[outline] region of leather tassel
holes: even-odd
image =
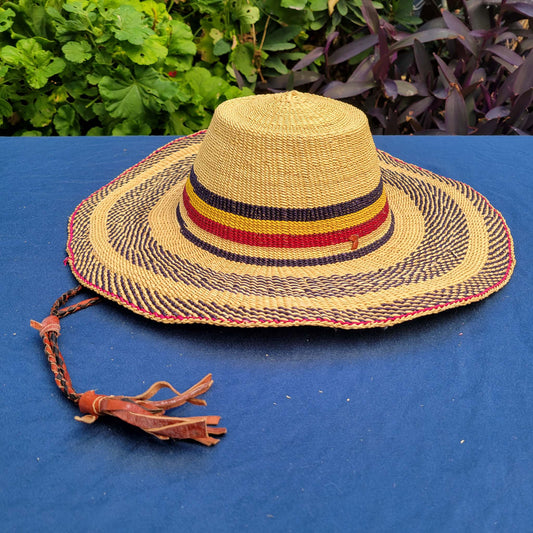
[[[103,415],[114,416],[153,435],[162,440],[175,439],[191,439],[208,446],[216,444],[219,440],[211,435],[226,434],[226,428],[216,427],[220,420],[219,416],[206,416],[185,418],[165,416],[166,411],[184,404],[206,405],[206,401],[197,397],[209,390],[213,382],[211,374],[207,375],[198,383],[183,393],[179,393],[172,385],[165,381],[156,382],[145,392],[136,396],[117,396],[96,394],[94,390],[80,394],[74,388],[58,343],[60,332],[60,319],[100,302],[100,297],[96,296],[65,307],[61,307],[83,289],[81,285],[62,295],[51,308],[50,315],[40,323],[32,320],[29,325],[39,331],[44,344],[44,350],[58,387],[68,399],[77,404],[83,416],[76,416],[77,420],[91,424]],[[151,399],[162,389],[169,389],[176,395],[168,399],[160,400]]]
[[[82,394],[79,400],[80,411],[86,415],[75,419],[87,423],[92,423],[103,415],[113,416],[141,429],[150,434],[162,440],[175,439],[191,439],[208,446],[216,444],[220,440],[210,435],[218,435],[226,433],[226,428],[214,427],[219,423],[220,417],[216,416],[206,416],[185,418],[165,416],[166,410],[188,403],[199,405],[206,405],[205,401],[197,398],[211,387],[213,381],[210,373],[199,382],[184,393],[180,393],[169,383],[162,381],[154,383],[146,392],[137,396],[110,396],[97,394],[93,391],[88,391]],[[162,388],[167,388],[173,391],[176,395],[169,399],[156,401],[150,399]]]

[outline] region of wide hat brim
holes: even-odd
[[[503,287],[510,279],[515,263],[511,234],[501,214],[480,194],[464,183],[440,176],[378,151],[382,177],[394,222],[393,232],[376,251],[355,250],[334,261],[307,261],[304,266],[243,261],[240,255],[231,256],[188,235],[186,220],[180,220],[180,203],[184,187],[205,131],[173,141],[156,151],[84,200],[76,209],[69,221],[67,258],[73,273],[81,284],[137,313],[154,320],[169,323],[201,323],[246,327],[313,325],[346,328],[384,327],[481,300]]]

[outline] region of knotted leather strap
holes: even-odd
[[[29,324],[39,332],[44,344],[44,350],[55,378],[55,382],[64,395],[79,406],[81,412],[84,416],[74,418],[85,423],[92,423],[103,415],[114,416],[153,435],[162,440],[173,439],[192,439],[210,447],[220,441],[212,436],[227,433],[225,428],[215,427],[221,418],[217,416],[207,416],[182,418],[165,416],[166,410],[188,403],[199,405],[206,405],[205,401],[196,397],[207,391],[213,383],[211,374],[207,375],[198,383],[183,393],[179,393],[171,384],[163,381],[156,382],[145,392],[136,396],[124,396],[102,395],[90,390],[80,395],[75,391],[58,344],[58,337],[60,333],[60,319],[73,313],[91,306],[100,301],[100,297],[93,297],[67,307],[61,308],[67,301],[81,291],[83,287],[79,286],[60,297],[53,305],[49,316],[40,323],[32,320]],[[152,400],[153,396],[164,387],[171,390],[176,394],[172,398],[161,400]]]

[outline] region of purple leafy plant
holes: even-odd
[[[373,132],[388,134],[533,134],[533,31],[532,26],[533,4],[523,1],[502,0],[500,5],[488,7],[479,0],[463,0],[463,7],[452,12],[443,10],[439,16],[426,22],[413,33],[406,32],[380,17],[370,0],[362,0],[361,11],[368,27],[338,46],[338,32],[326,36],[324,45],[316,47],[294,65],[289,75],[268,80],[267,88],[271,90],[285,89],[296,83],[309,91],[349,102],[364,110],[370,119]]]

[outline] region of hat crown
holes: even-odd
[[[361,111],[346,104],[318,96],[291,92],[282,94],[257,96],[228,101],[219,107],[200,147],[178,209],[178,216],[182,231],[193,242],[216,254],[236,261],[276,265],[303,265],[346,260],[375,250],[389,239],[393,230],[393,218],[382,181],[379,162],[366,117]]]
[[[228,101],[218,107],[196,159],[194,169],[200,181],[206,188],[219,195],[248,203],[286,208],[310,208],[340,203],[366,194],[377,186],[380,179],[380,167],[366,116],[359,109],[344,103],[318,96],[291,91],[286,93],[245,97]]]

